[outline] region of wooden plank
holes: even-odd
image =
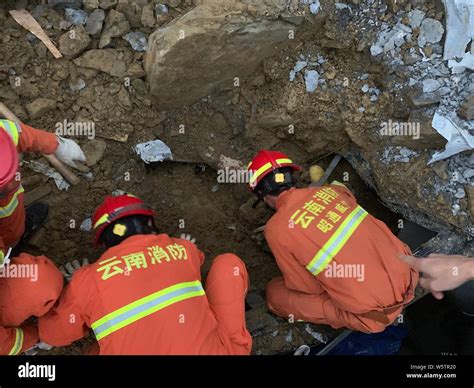
[[[56,58],[62,58],[62,54],[56,47],[48,36],[39,24],[27,10],[24,9],[20,10],[10,10],[9,12],[16,22],[29,31],[42,41],[52,54]]]

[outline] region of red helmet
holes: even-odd
[[[12,139],[8,133],[0,127],[0,189],[5,186],[14,179],[15,175],[18,170],[19,160],[18,153],[14,143]]]
[[[252,191],[253,191],[266,175],[278,168],[289,167],[296,171],[301,170],[301,167],[293,163],[287,155],[278,151],[260,150],[258,153],[249,164],[247,168],[251,175],[249,184]]]
[[[110,224],[125,217],[133,215],[143,215],[153,217],[155,216],[153,209],[146,204],[140,199],[130,194],[124,194],[126,195],[112,196],[107,196],[102,204],[98,207],[93,216],[92,222],[95,233],[95,246],[99,245],[101,235]]]

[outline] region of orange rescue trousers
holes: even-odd
[[[40,317],[47,313],[59,297],[63,288],[63,276],[52,261],[43,256],[37,257],[22,253],[19,257],[12,259],[9,265],[5,266],[0,272],[0,355],[18,354],[32,347],[38,340],[38,328],[30,324],[23,324],[31,316]]]

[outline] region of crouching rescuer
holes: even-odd
[[[395,321],[405,305],[413,299],[418,273],[399,260],[400,254],[409,254],[409,248],[394,236],[384,223],[369,214],[359,205],[350,190],[338,181],[321,187],[296,188],[293,172],[301,169],[282,152],[261,150],[247,167],[251,174],[250,184],[252,192],[276,212],[266,224],[265,236],[283,276],[272,280],[267,287],[267,303],[271,311],[283,317],[329,325],[335,328],[344,327],[368,333],[383,331],[387,325]]]
[[[96,262],[82,267],[75,272],[55,307],[45,316],[39,319],[39,334],[42,341],[55,346],[64,346],[87,335],[91,327],[97,340],[100,354],[231,354],[246,355],[250,353],[252,341],[245,324],[245,297],[248,290],[249,279],[244,263],[234,254],[224,254],[216,257],[209,271],[205,289],[201,282],[201,267],[204,262],[204,255],[189,238],[173,238],[165,234],[158,234],[155,227],[153,210],[141,200],[131,195],[122,195],[114,197],[109,196],[96,211],[93,220],[97,244],[105,247],[106,251]]]

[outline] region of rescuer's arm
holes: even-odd
[[[46,131],[34,128],[25,124],[21,124],[21,132],[19,138],[19,143],[18,148],[20,152],[39,152],[43,154],[49,155],[54,153],[57,158],[64,163],[72,167],[76,168],[76,162],[84,163],[86,160],[85,155],[77,143],[70,139],[66,139]]]
[[[26,350],[30,348],[38,342],[38,330],[36,326],[30,325],[26,325],[16,328],[10,328],[0,327],[0,355],[15,355],[20,354]]]
[[[71,281],[65,288],[56,305],[45,315],[38,319],[39,335],[41,341],[54,346],[65,346],[70,344],[75,341],[80,339],[87,335],[90,329],[85,321],[81,300],[81,295],[84,299],[88,289],[92,286],[87,280],[85,268],[80,268],[74,275]]]
[[[56,135],[52,133],[34,128],[25,124],[20,124],[21,128],[21,132],[19,136],[19,141],[18,148],[20,152],[37,152],[42,153],[48,155],[55,153],[58,147],[58,139]]]

